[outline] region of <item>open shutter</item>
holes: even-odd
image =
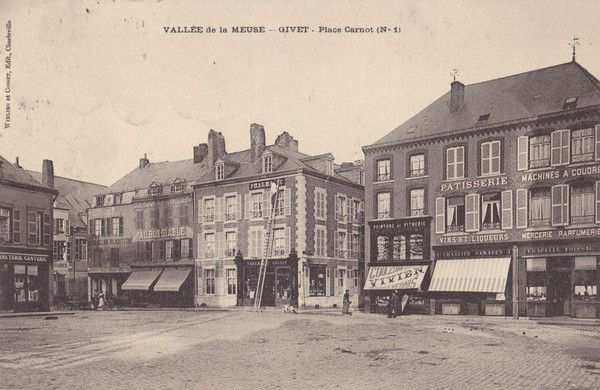
[[[501,218],[502,224],[501,228],[504,230],[513,229],[513,207],[512,190],[506,190],[501,193]]]
[[[285,243],[286,253],[284,254],[288,255],[291,251],[291,229],[290,227],[286,227],[284,232],[285,236]]]
[[[198,243],[197,246],[197,258],[199,259],[203,259],[204,257],[204,233],[200,232],[202,233],[198,233],[197,238]]]
[[[250,204],[250,194],[248,193],[249,194],[244,194],[244,209],[245,217],[246,219],[250,219],[251,217],[250,209],[251,211]]]
[[[449,148],[447,149],[446,150],[446,179],[454,179],[455,177],[455,149],[453,148]]]
[[[217,197],[216,199],[215,197],[216,215],[216,221],[223,221],[224,219],[224,197]]]
[[[464,147],[458,147],[456,150],[456,178],[460,178],[464,177],[465,170]]]
[[[13,221],[13,242],[16,243],[20,243],[21,241],[21,235],[20,210],[18,209],[13,209],[13,213],[12,217]]]
[[[527,228],[528,222],[528,189],[517,189],[516,194],[516,210],[517,208],[516,228],[520,229]]]
[[[529,139],[527,136],[521,136],[517,138],[517,171],[523,171],[528,169],[528,155],[529,147],[528,143]]]
[[[241,195],[237,194],[236,197],[236,220],[240,220],[243,219],[241,212],[242,212],[242,207],[241,205],[242,199]]]
[[[599,124],[595,126],[595,158],[596,160],[600,160],[600,124]]]
[[[466,217],[466,222],[465,231],[470,232],[474,232],[479,230],[479,211],[480,205],[479,198],[479,194],[468,194],[465,199]]]
[[[70,223],[69,219],[65,219],[65,233],[66,235],[70,235]]]
[[[551,133],[551,165],[554,166],[560,165],[561,158],[560,157],[560,146],[561,140],[559,131],[555,131]]]
[[[284,206],[285,212],[284,212],[286,216],[290,216],[291,214],[291,189],[289,188],[285,188],[284,191]]]
[[[340,211],[339,198],[338,196],[335,196],[335,218],[337,221],[340,217],[339,216]]]
[[[263,190],[262,195],[263,202],[262,200],[263,216],[264,218],[268,218],[270,214],[271,202],[270,190]]]
[[[216,243],[216,250],[217,252],[216,257],[220,258],[224,258],[224,249],[225,233],[223,232],[217,232],[215,236],[217,242]]]
[[[436,209],[435,230],[437,234],[441,234],[445,233],[445,198],[441,197],[437,197],[435,201]]]
[[[569,164],[570,160],[570,130],[566,129],[567,130],[561,130],[561,164]]]
[[[565,184],[557,185],[552,187],[551,195],[552,209],[552,226],[564,226],[568,224],[569,193],[569,186]]]
[[[203,223],[204,221],[204,212],[203,201],[202,199],[198,199],[197,204],[197,211],[198,221],[199,223]]]

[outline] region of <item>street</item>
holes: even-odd
[[[17,318],[0,318],[0,389],[133,388],[153,389],[166,388],[410,388],[415,389],[557,388],[600,388],[600,353],[599,330],[597,326],[570,326],[540,325],[533,321],[488,317],[410,316],[391,319],[378,315],[358,313],[348,317],[332,312],[293,314],[270,311],[259,313],[244,311],[130,311],[86,312],[71,316]]]

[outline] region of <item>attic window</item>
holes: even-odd
[[[483,122],[488,120],[490,116],[490,113],[488,113],[480,115],[477,122]]]
[[[162,186],[155,184],[148,189],[148,194],[151,196],[156,196],[161,194],[162,192]]]
[[[410,127],[407,131],[408,134],[411,134],[415,132],[417,128],[417,126],[414,126]]]
[[[171,187],[171,191],[176,193],[181,192],[183,192],[185,188],[185,182],[175,182]]]
[[[272,172],[272,156],[270,155],[264,155],[263,158],[262,171],[263,173],[267,173]]]
[[[579,99],[576,97],[571,97],[564,100],[563,110],[566,110],[575,109],[577,105],[577,100]]]
[[[326,166],[326,174],[329,175],[333,175],[333,162],[331,161],[327,161]]]
[[[217,164],[215,168],[215,174],[216,180],[223,180],[225,175],[224,174],[224,164],[222,163],[218,164]]]

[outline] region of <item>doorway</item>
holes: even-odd
[[[571,286],[571,269],[570,258],[553,258],[549,261],[548,274],[548,292],[547,296],[548,300],[548,311],[547,316],[570,316]]]

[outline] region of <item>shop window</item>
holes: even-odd
[[[389,261],[390,257],[389,248],[389,237],[385,236],[378,236],[376,241],[377,245],[377,253],[376,255],[377,261],[381,261],[384,262]]]
[[[215,200],[214,198],[204,199],[204,222],[214,222],[215,220]]]
[[[551,192],[549,188],[539,188],[530,190],[529,209],[529,227],[543,227],[551,225]]]
[[[236,295],[237,293],[237,270],[235,269],[227,269],[226,271],[227,287],[227,294],[230,295]]]
[[[501,227],[501,215],[500,211],[501,203],[501,193],[494,193],[492,194],[485,194],[481,196],[482,208],[482,216],[481,214],[482,222],[482,230],[499,230]]]
[[[446,179],[449,180],[464,178],[464,169],[465,163],[464,146],[459,146],[457,147],[453,147],[446,149]]]
[[[572,188],[571,199],[571,224],[587,224],[594,223],[595,217],[595,194],[593,184],[588,186],[576,186]]]
[[[420,234],[412,234],[409,241],[410,251],[410,260],[422,260],[424,251],[423,240],[423,236]]]
[[[165,260],[169,261],[173,259],[173,241],[169,240],[165,242]]]
[[[204,272],[204,276],[205,294],[207,294],[211,295],[215,294],[215,276],[216,270],[214,269],[205,269]]]
[[[401,235],[397,235],[393,237],[393,257],[392,257],[394,261],[402,261],[407,259],[407,255],[406,248],[407,244],[405,236]]]
[[[454,197],[450,198],[447,198],[446,219],[446,232],[460,232],[464,231],[465,225],[465,210],[464,197]]]
[[[596,257],[589,256],[587,257],[575,257],[575,268],[573,278],[575,296],[579,299],[585,299],[586,297],[595,298],[597,295],[597,261]]]
[[[15,291],[15,297],[17,302],[37,302],[39,299],[39,286],[40,282],[38,278],[38,265],[14,265]]]
[[[205,258],[214,258],[215,256],[215,234],[213,233],[205,233],[204,236],[204,252]]]
[[[422,187],[417,189],[410,190],[410,216],[421,216],[425,214],[425,191]]]
[[[377,165],[376,182],[392,180],[391,179],[391,161],[392,160],[388,159],[377,160]]]
[[[499,140],[495,141],[485,142],[481,144],[481,175],[488,175],[499,174],[501,171],[501,142]]]
[[[226,211],[225,218],[226,221],[234,221],[238,219],[237,211],[238,207],[237,201],[237,197],[238,196],[234,195],[233,196],[229,196],[225,197],[225,207]]]
[[[410,164],[409,177],[420,177],[426,175],[425,156],[424,154],[415,154],[410,156]]]
[[[226,251],[225,256],[228,257],[235,257],[236,253],[237,244],[236,239],[237,233],[234,231],[229,231],[225,233],[226,245]]]
[[[580,162],[591,161],[594,159],[594,133],[592,128],[587,129],[575,130],[571,132],[571,145],[572,163]]]
[[[527,278],[526,297],[528,301],[546,301],[546,258],[531,258],[527,260],[526,266],[527,272]]]
[[[325,279],[326,271],[326,266],[309,266],[309,296],[325,296],[326,292],[326,277]]]
[[[550,139],[550,135],[539,135],[541,136],[529,137],[529,167],[533,169],[538,168],[546,167],[550,166],[550,152],[551,148]]]
[[[10,240],[10,210],[5,208],[0,208],[0,243],[7,242],[11,241]]]
[[[381,192],[377,194],[376,198],[377,206],[376,204],[377,212],[377,219],[385,219],[391,217],[390,206],[390,198],[391,196],[389,192]]]

